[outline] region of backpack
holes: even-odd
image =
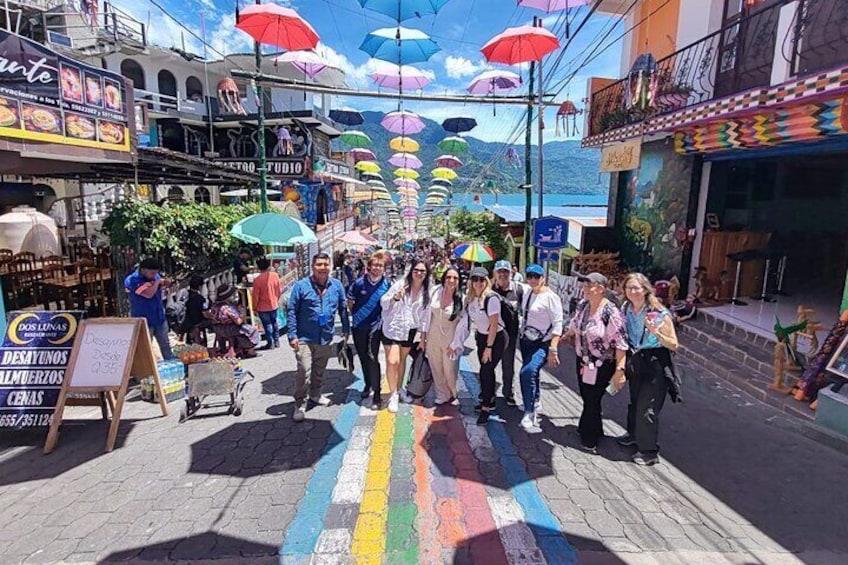
[[[516,285],[514,292],[517,299],[517,307],[515,307],[506,299],[512,291],[504,295],[494,289],[492,290],[498,297],[501,303],[501,319],[505,328],[511,333],[518,329],[520,324],[520,316],[523,312],[524,287],[521,285]]]
[[[167,321],[170,329],[176,333],[183,333],[187,309],[188,294],[186,293],[180,298],[168,305],[165,312]]]
[[[505,310],[512,312],[512,308],[502,296],[495,291],[493,294],[486,297],[483,304],[483,311],[487,312],[490,299],[497,299],[500,303],[500,312],[499,329],[506,329],[504,314]],[[471,318],[470,313],[466,312],[467,316],[468,332],[471,328]],[[470,303],[465,305],[466,311],[470,308]]]
[[[413,355],[413,361],[410,375],[406,390],[407,394],[415,399],[419,399],[425,396],[432,386],[433,382],[432,372],[426,354],[417,347]]]

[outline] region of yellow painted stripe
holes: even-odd
[[[365,483],[365,491],[360,506],[360,513],[353,533],[352,552],[357,565],[380,565],[386,548],[389,485],[391,458],[395,424],[395,414],[384,410],[377,413]]]

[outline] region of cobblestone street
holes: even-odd
[[[500,407],[500,419],[478,428],[472,406],[478,393],[473,355],[463,359],[460,408],[403,405],[397,415],[360,406],[356,379],[332,361],[325,388],[335,404],[309,409],[305,423],[292,422],[294,354],[284,347],[243,364],[258,377],[247,386],[245,412],[240,418],[205,409],[187,423],[178,423],[179,403],[172,403],[169,417],[158,417],[157,406],[134,398],[125,408],[116,450],[103,453],[107,427],[91,409],[71,408],[55,452],[43,456],[43,435],[6,435],[0,438],[0,553],[3,563],[475,563],[587,563],[792,563],[839,564],[848,562],[848,539],[843,533],[848,514],[840,484],[848,465],[848,454],[808,438],[803,424],[686,366],[685,403],[667,406],[663,414],[663,464],[643,469],[628,462],[629,451],[606,438],[596,456],[577,450],[576,426],[580,410],[571,356],[563,351],[563,366],[543,378],[541,430],[528,434],[517,425],[521,415],[517,408]],[[621,434],[627,393],[606,400],[607,436]]]

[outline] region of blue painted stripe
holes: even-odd
[[[528,476],[525,466],[509,436],[502,421],[491,419],[487,425],[487,432],[494,448],[500,455],[500,459],[513,496],[524,512],[525,520],[535,537],[539,548],[548,562],[565,565],[577,563],[577,554],[564,535],[561,524],[552,513],[533,480]],[[471,368],[466,357],[460,360],[460,373],[466,386],[474,399],[478,397],[480,390],[478,378]]]
[[[347,449],[352,431],[356,423],[360,408],[353,400],[356,386],[362,382],[361,370],[356,370],[356,377],[346,403],[333,425],[336,433],[325,447],[306,488],[306,493],[298,506],[297,514],[287,530],[284,542],[279,551],[279,564],[284,565],[299,563],[313,554],[320,534],[323,530],[325,517],[332,500],[332,493],[342,466],[343,457]]]

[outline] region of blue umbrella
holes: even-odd
[[[351,108],[342,107],[344,108],[333,109],[329,113],[330,119],[336,123],[348,126],[356,126],[364,123],[364,118],[360,112]]]
[[[433,55],[442,49],[427,35],[419,30],[402,27],[395,28],[384,28],[372,31],[367,36],[359,48],[374,58],[400,65],[404,65],[427,61]]]
[[[384,14],[401,21],[416,17],[420,18],[427,15],[435,15],[449,0],[359,0],[360,5],[365,8]]]
[[[475,119],[470,117],[456,117],[452,118],[448,118],[442,122],[442,126],[446,131],[454,133],[460,133],[469,131],[476,127],[477,123]]]

